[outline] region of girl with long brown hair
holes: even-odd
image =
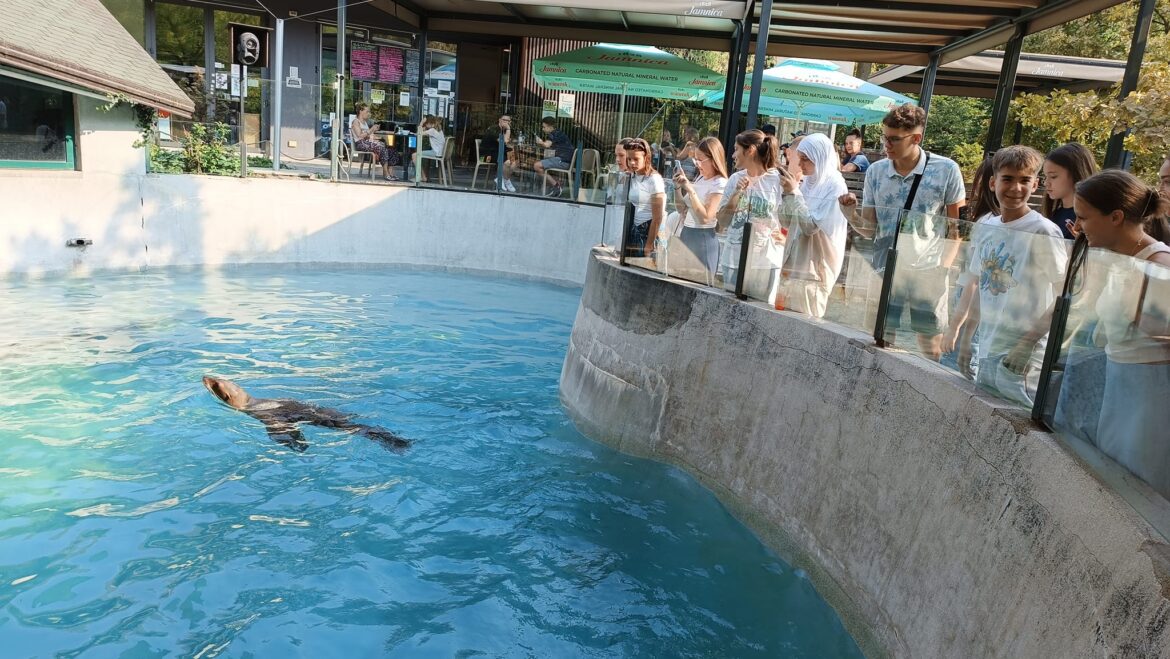
[[[719,225],[728,227],[720,260],[726,288],[734,288],[739,276],[738,267],[743,241],[750,240],[749,272],[745,273],[744,288],[748,295],[774,304],[780,278],[780,269],[783,264],[783,249],[784,241],[779,222],[779,211],[783,196],[779,161],[778,144],[775,138],[753,128],[736,136],[733,158],[737,171],[730,176],[718,213]],[[744,236],[745,224],[750,221],[752,226],[752,235]]]
[[[691,151],[697,175],[692,183],[682,166],[674,173],[676,214],[681,223],[680,240],[707,268],[708,283],[712,282],[718,264],[719,244],[715,233],[718,211],[727,183],[727,175],[724,147],[717,138],[707,137],[698,142]]]
[[[1074,238],[1075,213],[1073,207],[1073,200],[1077,183],[1094,175],[1098,169],[1093,153],[1086,147],[1078,143],[1071,142],[1055,149],[1046,156],[1043,168],[1045,179],[1045,194],[1040,213],[1057,225],[1066,239]]]

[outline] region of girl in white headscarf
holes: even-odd
[[[838,168],[839,161],[832,143],[827,136],[818,133],[804,137],[796,148],[802,180],[794,172],[782,171],[783,202],[780,215],[781,222],[788,230],[788,253],[782,273],[784,278],[781,290],[785,308],[819,317],[824,317],[829,296],[842,268],[846,246],[848,224],[837,200],[848,192],[847,186]]]

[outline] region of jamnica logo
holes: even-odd
[[[566,68],[556,65],[545,64],[541,70],[542,73],[566,73]]]
[[[690,81],[690,85],[697,87],[704,87],[715,88],[719,86],[714,80],[698,78],[696,78]]]
[[[617,62],[635,64],[653,64],[666,66],[670,63],[666,60],[655,60],[641,57],[625,55],[626,56],[614,56],[603,54],[596,58],[597,61],[613,62]]]

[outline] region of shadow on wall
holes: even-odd
[[[0,178],[0,197],[14,200],[8,209],[8,220],[0,231],[5,238],[0,247],[0,273],[18,277],[51,273],[83,275],[101,269],[138,269],[152,264],[148,223],[174,216],[176,208],[184,208],[183,218],[188,234],[202,233],[202,209],[199,197],[154,196],[150,194],[149,184],[151,177],[130,170],[122,173],[59,173],[36,176],[20,175]],[[90,240],[93,244],[85,247],[66,246],[66,242],[75,239]],[[187,247],[197,259],[202,247],[199,242]]]
[[[0,197],[15,200],[5,209],[14,220],[0,226],[0,272],[35,274],[152,267],[274,263],[387,264],[466,271],[479,271],[579,285],[583,282],[590,248],[615,231],[619,213],[610,208],[608,228],[606,208],[486,193],[284,180],[187,175],[95,174],[68,172],[55,174],[20,174],[0,177]],[[93,245],[83,250],[64,246],[66,239],[92,239]]]
[[[263,179],[239,179],[193,176],[160,176],[147,178],[147,200],[174,197],[186,200],[181,208],[173,204],[146,215],[146,237],[151,265],[207,265],[265,263],[326,263],[360,265],[390,264],[461,271],[478,271],[580,285],[583,281],[590,247],[602,239],[603,208],[469,192]]]

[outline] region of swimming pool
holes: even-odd
[[[7,656],[515,656],[519,657],[716,656],[857,657],[860,651],[804,575],[780,561],[695,481],[676,468],[619,454],[576,433],[558,405],[557,384],[579,291],[518,281],[395,270],[244,268],[211,272],[159,272],[0,284],[7,311],[0,362],[5,404],[0,410],[0,633]],[[257,396],[297,399],[342,410],[415,441],[403,455],[338,431],[306,426],[309,449],[298,454],[268,439],[261,423],[214,400],[199,381],[205,372],[233,379]]]

